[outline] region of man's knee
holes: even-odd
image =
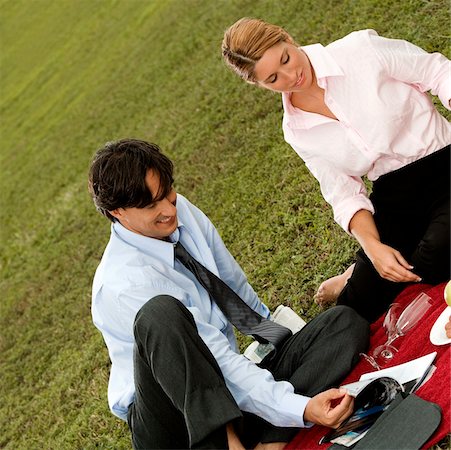
[[[363,318],[352,308],[346,305],[337,305],[322,313],[330,315],[330,320],[337,323],[343,324],[343,326],[349,326],[364,329],[368,329],[369,326],[368,321]]]
[[[370,332],[369,322],[365,319],[357,312],[352,308],[345,305],[338,305],[331,308],[324,313],[328,315],[328,319],[332,325],[336,328],[338,332],[343,333],[343,338],[346,337],[352,342],[357,342],[365,347],[368,344]]]
[[[149,330],[152,330],[152,334],[160,336],[166,335],[172,330],[176,330],[181,328],[181,324],[187,322],[194,326],[194,320],[191,314],[187,309],[180,301],[173,297],[168,295],[160,295],[152,298],[143,305],[136,315],[134,323],[134,334],[136,339],[143,334],[147,334]]]

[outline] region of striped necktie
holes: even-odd
[[[207,291],[218,306],[230,322],[241,332],[247,335],[251,335],[258,341],[262,343],[271,343],[277,347],[287,339],[292,334],[291,330],[260,315],[246,304],[227,284],[192,257],[179,241],[175,245],[175,256],[187,269],[191,271],[199,282]]]

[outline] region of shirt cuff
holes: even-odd
[[[447,110],[451,110],[451,104],[450,106],[451,98],[451,86],[447,89],[445,90],[448,92],[440,92],[440,94],[438,96],[440,100],[443,105]]]
[[[451,80],[450,76],[451,70],[451,62],[448,61],[447,66],[447,75],[442,83],[440,83],[440,86],[438,90],[437,95],[443,105],[447,110],[451,110],[450,101],[451,103]]]
[[[310,397],[308,397],[293,393],[287,393],[284,397],[281,403],[286,414],[293,417],[292,423],[285,425],[288,427],[292,427],[309,428],[313,426],[313,423],[308,422],[304,422],[304,414],[307,403],[310,401]]]
[[[347,234],[352,235],[349,229],[349,225],[351,220],[356,213],[360,210],[369,210],[373,215],[375,211],[372,203],[367,197],[363,196],[353,197],[352,199],[342,202],[340,206],[334,209],[334,218],[337,223],[342,227]]]

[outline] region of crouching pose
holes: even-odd
[[[318,43],[299,46],[283,28],[258,19],[242,18],[225,32],[222,48],[224,60],[245,81],[265,89],[281,93],[284,112],[282,125],[285,139],[303,160],[318,181],[324,198],[332,207],[336,222],[361,245],[355,263],[342,273],[323,282],[317,292],[316,301],[323,305],[334,302],[352,307],[371,322],[378,318],[409,283],[422,281],[431,284],[438,284],[450,279],[450,159],[451,125],[436,109],[427,92],[437,95],[446,109],[451,110],[451,62],[438,52],[430,54],[406,41],[381,37],[373,30],[357,31],[325,46]],[[373,182],[371,196],[367,193],[364,176]]]

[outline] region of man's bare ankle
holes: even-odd
[[[285,447],[287,443],[285,442],[275,442],[271,443],[260,443],[256,446],[254,450],[283,450]]]

